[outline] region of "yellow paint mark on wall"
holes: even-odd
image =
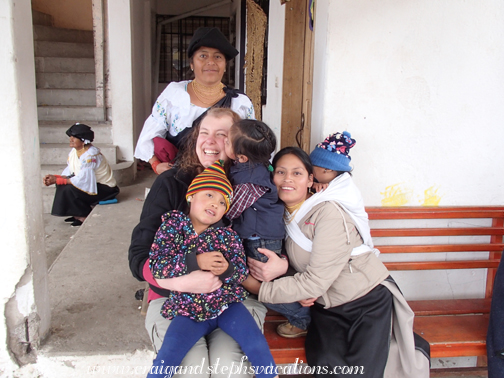
[[[424,195],[423,204],[421,200],[420,203],[421,201],[421,206],[439,206],[440,201],[442,197],[437,193],[439,188],[435,188],[435,186],[432,186],[424,191]]]
[[[409,202],[413,194],[413,190],[405,188],[400,187],[401,184],[396,184],[386,187],[384,192],[379,193],[385,197],[381,201],[382,206],[403,206]]]

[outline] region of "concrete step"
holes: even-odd
[[[57,165],[66,164],[69,153],[71,149],[67,143],[44,143],[40,145],[40,157],[41,165]],[[106,144],[92,143],[101,150],[101,152],[106,158],[110,164],[116,164],[117,160],[117,147],[110,144]]]
[[[96,91],[93,89],[37,89],[37,106],[96,106]]]
[[[43,212],[47,214],[47,213],[51,213],[52,206],[54,198],[55,190],[56,189],[54,185],[48,187],[44,186],[42,189]],[[41,180],[42,182],[42,177]]]
[[[94,58],[75,58],[53,57],[35,57],[35,67],[37,73],[62,73],[66,72],[73,73],[95,73],[95,65]]]
[[[69,143],[69,138],[66,134],[66,130],[72,126],[75,122],[79,122],[79,120],[74,121],[39,121],[39,138],[41,143]],[[87,121],[85,122],[81,122],[91,127],[95,135],[94,141],[98,143],[107,144],[112,144],[112,127],[110,122],[105,122]]]
[[[66,167],[68,165],[64,164],[54,164],[52,165],[41,165],[41,177],[44,177],[49,174],[56,175],[61,175],[61,174]],[[44,188],[45,186],[42,181],[41,183]]]
[[[44,213],[50,213],[51,211],[53,201],[55,192],[55,186],[46,187],[42,182],[43,177],[48,174],[58,175],[62,173],[66,166],[66,164],[62,164],[58,165],[41,165],[41,177],[43,208]],[[127,161],[125,162],[121,162],[114,164],[110,164],[114,174],[117,184],[120,188],[126,186],[132,185],[134,181],[134,170],[135,166],[134,162]]]
[[[51,26],[54,24],[52,16],[41,12],[32,10],[32,21],[33,25],[42,25]]]
[[[94,43],[93,35],[93,31],[81,30],[58,28],[50,26],[44,25],[34,25],[33,28],[34,41],[51,41],[64,42],[87,43]]]
[[[95,89],[96,85],[95,77],[95,73],[72,73],[68,72],[58,73],[52,73],[36,72],[36,87],[40,89]]]
[[[94,47],[93,43],[82,43],[62,42],[40,41],[34,41],[35,49],[35,57],[59,57],[82,58],[94,58]]]
[[[39,120],[47,121],[78,120],[81,122],[86,123],[86,121],[104,121],[104,109],[102,108],[90,106],[39,106],[37,109]]]

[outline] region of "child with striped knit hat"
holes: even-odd
[[[155,279],[176,277],[188,274],[194,270],[208,270],[221,279],[223,285],[214,292],[198,294],[172,291],[163,306],[161,312],[164,317],[171,320],[162,345],[147,377],[171,377],[175,373],[192,367],[179,366],[186,354],[200,338],[209,334],[218,327],[235,339],[254,366],[259,368],[255,372],[257,377],[269,378],[277,376],[275,364],[267,343],[252,316],[241,302],[247,298],[248,293],[241,284],[247,277],[248,271],[241,239],[231,228],[211,226],[220,221],[229,209],[233,194],[232,187],[225,174],[222,161],[217,161],[194,178],[187,191],[186,197],[190,209],[188,215],[176,210],[168,212],[162,216],[162,223],[155,236],[150,253],[150,268]]]

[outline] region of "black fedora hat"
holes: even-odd
[[[212,27],[201,27],[196,30],[189,44],[187,51],[188,57],[192,57],[196,50],[203,46],[217,49],[222,52],[226,56],[226,60],[230,60],[234,58],[239,52],[230,43],[227,39],[218,28]]]

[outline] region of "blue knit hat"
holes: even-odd
[[[345,130],[343,133],[336,133],[329,136],[322,142],[317,145],[310,155],[312,165],[340,172],[347,172],[351,171],[350,163],[351,158],[348,154],[350,149],[355,145],[356,141],[351,138],[351,134]]]

